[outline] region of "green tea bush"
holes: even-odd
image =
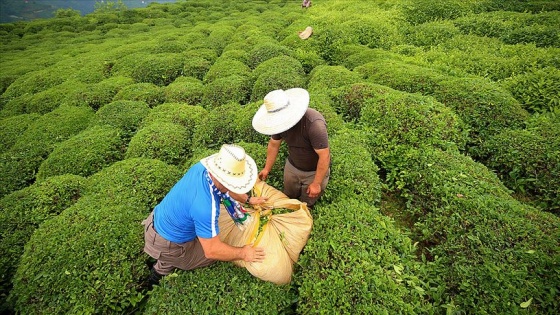
[[[349,55],[344,50],[345,47],[359,44],[358,34],[348,25],[342,24],[336,24],[332,25],[325,25],[321,28],[321,32],[317,31],[317,34],[312,36],[314,41],[313,45],[316,51],[318,51],[322,59],[326,61],[328,65],[338,65]]]
[[[125,157],[128,158],[144,158],[157,159],[172,165],[180,165],[183,161],[185,157],[189,152],[191,147],[191,134],[192,130],[188,130],[182,126],[177,124],[164,122],[159,122],[147,125],[138,131],[132,138],[128,146]]]
[[[235,31],[235,27],[227,25],[222,25],[214,27],[214,29],[209,35],[207,39],[209,47],[215,51],[219,55],[221,55],[224,48],[228,43],[233,35]]]
[[[403,3],[402,12],[405,19],[407,21],[413,25],[417,25],[429,22],[444,20],[452,20],[476,11],[477,1],[475,0],[462,1],[456,0],[445,0],[434,3],[428,0],[416,0],[412,1],[410,0]]]
[[[403,42],[401,31],[394,20],[393,22],[395,12],[391,12],[384,10],[380,10],[373,14],[356,17],[343,23],[343,25],[347,26],[353,31],[353,35],[357,37],[357,43],[370,48],[377,48],[388,49]]]
[[[265,61],[274,57],[277,57],[285,55],[290,57],[292,53],[290,49],[275,42],[267,42],[256,44],[249,52],[249,67],[254,70],[258,65]]]
[[[86,105],[96,110],[107,104],[111,103],[116,94],[125,87],[133,84],[134,82],[132,78],[119,76],[114,76],[97,83],[89,84],[84,88],[79,90],[74,101],[75,101],[77,105]],[[111,67],[107,63],[106,67]]]
[[[185,60],[183,67],[182,72],[184,76],[193,77],[200,80],[203,80],[206,74],[212,66],[212,63],[206,59],[202,57],[192,57]]]
[[[137,83],[151,83],[160,86],[165,86],[174,81],[178,76],[182,74],[183,64],[183,58],[181,54],[175,53],[145,54],[140,53],[127,56],[121,60],[117,61],[114,67],[115,71],[120,74],[119,70],[121,61],[124,65],[122,66],[130,69],[123,71],[123,74],[130,75]]]
[[[344,121],[356,124],[360,119],[362,115],[362,109],[367,99],[372,98],[378,95],[382,95],[387,93],[391,93],[391,89],[380,85],[369,83],[356,83],[354,84],[346,85],[329,91],[329,95],[332,100],[332,106],[336,112]]]
[[[354,199],[362,201],[371,205],[379,205],[381,198],[381,183],[378,174],[379,169],[372,159],[372,155],[367,149],[365,134],[362,132],[345,128],[345,129],[338,130],[336,134],[330,134],[329,145],[331,152],[331,173],[328,185],[322,198],[318,201],[317,205],[330,204],[341,200]]]
[[[323,207],[314,207],[313,212],[314,220],[312,233],[298,263],[301,267],[301,274],[294,279],[298,286],[299,300],[297,307],[297,314],[306,314],[320,312],[326,314],[392,314],[405,313],[410,314],[433,313],[434,309],[427,298],[427,288],[422,279],[415,275],[421,267],[417,262],[414,254],[415,248],[410,238],[394,226],[394,222],[381,214],[375,206],[360,199],[340,199]]]
[[[31,72],[19,77],[10,85],[2,95],[2,99],[6,102],[16,97],[28,94],[34,94],[38,92],[43,91],[60,84],[64,82],[65,78],[47,68],[40,70]]]
[[[113,101],[140,101],[144,102],[150,106],[150,107],[154,107],[158,105],[163,103],[165,99],[164,91],[163,87],[160,87],[152,83],[136,83],[124,87],[117,93],[113,99]]]
[[[428,47],[435,46],[452,38],[460,33],[460,29],[454,25],[453,21],[445,20],[437,20],[439,21],[428,22],[410,27],[407,31],[406,39],[409,44]]]
[[[184,53],[184,57],[185,61],[189,61],[187,60],[192,59],[202,58],[208,61],[212,64],[214,64],[218,58],[218,54],[212,49],[208,48],[195,48],[197,49],[192,49],[187,51]],[[206,37],[203,35],[199,33],[193,32],[195,33],[191,33],[193,37],[194,36],[199,40],[205,41]]]
[[[175,103],[175,102],[188,104],[193,105],[199,105],[202,100],[204,88],[202,81],[194,77],[178,77],[175,81],[164,88],[165,101],[168,103]]]
[[[0,197],[17,190],[19,190],[33,183],[35,179],[36,173],[40,165],[44,160],[53,150],[56,144],[64,141],[77,134],[87,127],[94,114],[90,108],[82,107],[74,107],[60,106],[60,107],[38,118],[19,136],[17,140],[11,148],[0,155],[0,180],[3,184],[0,189]]]
[[[218,78],[209,83],[205,84],[201,104],[205,109],[211,109],[230,102],[235,102],[239,104],[246,104],[249,100],[251,87],[250,86],[250,80],[247,76],[232,75],[231,76]]]
[[[73,204],[80,198],[82,190],[85,184],[85,179],[75,175],[64,175],[52,177],[41,183],[37,183],[7,195],[0,199],[0,249],[3,254],[0,258],[0,294],[3,298],[0,304],[0,312],[7,312],[12,309],[7,303],[5,297],[7,297],[12,287],[11,283],[24,248],[25,243],[29,240],[32,234],[41,223],[57,215],[65,209]]]
[[[34,121],[42,116],[34,112],[33,114],[24,114],[13,116],[6,118],[0,119],[0,152],[4,152],[8,150],[16,143],[19,136],[25,132]]]
[[[408,201],[407,211],[413,211],[418,217],[413,230],[417,240],[424,248],[422,257],[426,264],[424,279],[429,279],[434,306],[442,307],[446,305],[456,312],[504,313],[519,313],[530,304],[529,311],[536,313],[553,313],[560,305],[555,295],[560,279],[560,274],[553,272],[559,261],[560,220],[555,216],[524,205],[510,197],[509,191],[490,170],[468,157],[455,152],[447,152],[432,148],[408,149],[405,154],[395,155],[395,172]]]
[[[356,70],[357,67],[367,64],[375,62],[385,62],[385,60],[401,60],[404,58],[401,55],[387,51],[379,49],[371,49],[362,47],[359,49],[353,49],[349,51],[347,55],[343,61],[341,61],[341,65],[345,67],[350,70]]]
[[[10,300],[14,302],[14,309],[20,313],[123,313],[128,312],[143,299],[139,282],[148,274],[142,250],[143,246],[143,230],[140,223],[148,214],[151,209],[164,195],[180,176],[177,169],[160,161],[143,159],[130,159],[116,163],[91,177],[85,194],[76,204],[62,212],[59,216],[45,222],[37,229],[27,244],[14,279],[14,286],[11,292]]]
[[[63,142],[59,143],[49,155],[41,164],[38,170],[36,177],[37,181],[42,181],[52,176],[67,174],[73,174],[87,177],[116,162],[123,159],[125,143],[121,137],[119,129],[106,125],[93,126],[85,130]]]
[[[481,148],[484,164],[495,171],[506,186],[524,195],[528,195],[539,206],[554,213],[560,214],[560,121],[538,119],[538,125],[522,130],[505,130],[489,139]]]
[[[309,75],[308,86],[308,90],[311,92],[319,92],[330,89],[362,81],[360,74],[353,72],[342,66],[332,66],[322,65],[314,68]]]
[[[252,126],[252,119],[255,113],[262,104],[262,102],[256,103],[249,103],[245,105],[241,105],[234,103],[229,103],[208,111],[208,113],[203,119],[197,128],[193,137],[193,144],[200,146],[214,148],[220,148],[223,143],[236,143],[242,141],[262,144],[266,144],[269,137],[261,134],[255,131]]]
[[[208,113],[203,107],[177,103],[165,103],[150,110],[149,114],[142,120],[142,126],[146,126],[162,122],[165,123],[174,123],[183,126],[187,131],[192,132],[201,124],[201,122]]]
[[[229,77],[235,75],[241,77],[250,77],[251,73],[251,69],[247,65],[240,61],[232,59],[219,58],[210,68],[204,77],[203,83],[207,84],[219,79]]]
[[[108,125],[116,128],[121,131],[121,136],[126,140],[131,138],[136,132],[142,121],[150,112],[150,108],[145,102],[139,101],[123,101],[115,101],[103,106],[96,112],[95,116],[90,125]]]
[[[243,49],[236,49],[231,45],[227,45],[224,49],[223,53],[220,56],[220,58],[227,59],[236,60],[240,61],[245,64],[248,64],[249,59],[249,55],[247,51]]]
[[[291,57],[285,56],[277,56],[263,62],[254,69],[252,74],[254,79],[255,79],[251,95],[251,101],[255,101],[263,99],[266,94],[273,90],[282,89],[286,90],[295,87],[300,87],[304,88],[306,84],[306,78],[303,67],[299,61]]]
[[[28,99],[25,105],[25,113],[34,113],[45,114],[55,109],[61,105],[74,105],[72,104],[82,90],[86,88],[86,84],[77,81],[69,80],[59,85],[34,94]],[[9,104],[5,107],[9,108]]]
[[[537,69],[513,76],[505,80],[501,83],[521,104],[525,109],[531,113],[536,113],[553,112],[560,109],[560,87],[557,82],[560,82],[560,70],[557,68],[548,67],[543,69]]]
[[[167,276],[161,281],[159,286],[155,286],[143,311],[144,314],[173,314],[184,313],[207,314],[213,313],[226,314],[285,314],[290,313],[297,296],[295,292],[290,285],[279,286],[272,283],[263,281],[253,276],[244,268],[237,267],[228,262],[218,262],[210,266],[190,271],[179,271]]]

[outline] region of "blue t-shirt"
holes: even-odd
[[[154,208],[154,227],[158,234],[167,240],[177,243],[184,243],[192,240],[196,237],[207,238],[211,238],[217,236],[219,232],[218,222],[221,198],[217,189],[207,178],[207,169],[199,162],[188,170],[186,174],[176,183],[160,203]]]

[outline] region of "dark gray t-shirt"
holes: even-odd
[[[309,107],[301,120],[294,126],[288,130],[279,134],[273,135],[270,137],[275,140],[284,140],[288,146],[289,158],[290,163],[300,170],[305,171],[316,171],[318,160],[318,155],[314,150],[329,148],[327,128],[325,120],[321,113]]]

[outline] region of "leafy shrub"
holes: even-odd
[[[527,195],[543,208],[556,213],[560,213],[560,122],[548,121],[539,118],[539,125],[523,130],[505,130],[489,139],[482,147],[483,163],[495,171],[506,186],[522,194]]]
[[[145,308],[144,313],[150,314],[197,313],[201,314],[217,312],[221,314],[280,314],[284,312],[289,312],[296,298],[295,292],[290,285],[279,286],[269,282],[262,281],[253,276],[244,268],[237,267],[230,263],[218,262],[210,266],[186,272],[179,271],[165,277],[152,292]]]
[[[305,87],[306,79],[303,68],[300,62],[293,58],[286,56],[282,56],[278,57],[275,57],[263,62],[253,70],[253,75],[255,79],[251,95],[251,101],[255,101],[263,99],[265,95],[271,91],[279,89],[284,89],[284,90],[295,87]]]
[[[158,86],[164,86],[175,80],[175,78],[182,74],[183,66],[183,57],[177,53],[161,53],[157,54],[133,53],[122,58],[116,61],[112,71],[114,74],[132,77],[137,83],[151,83]]]
[[[313,36],[316,41],[314,45],[322,58],[330,65],[338,65],[348,56],[344,49],[345,47],[358,44],[359,40],[357,35],[349,25],[341,24],[335,24],[322,27],[321,32],[316,34],[318,36]]]
[[[327,90],[333,88],[337,88],[341,86],[358,82],[362,80],[360,75],[354,72],[353,72],[342,66],[330,66],[322,65],[314,68],[311,72],[309,76],[308,88],[310,92],[319,92],[323,90]]]
[[[208,113],[205,109],[200,106],[195,106],[177,103],[165,103],[150,110],[149,114],[142,120],[142,126],[147,126],[153,124],[162,122],[178,124],[184,127],[187,131],[192,132],[201,124],[201,122]]]
[[[65,209],[73,204],[80,198],[82,190],[85,184],[85,179],[75,175],[54,176],[41,183],[37,183],[7,195],[0,199],[0,241],[0,248],[3,253],[0,259],[0,271],[2,275],[0,279],[0,296],[7,297],[12,287],[11,283],[24,248],[24,246],[38,226],[45,221],[57,215]],[[0,301],[0,311],[6,312],[12,308]]]
[[[123,158],[124,148],[125,143],[121,138],[118,129],[107,125],[94,126],[87,129],[61,143],[59,143],[49,155],[47,159],[41,163],[37,173],[37,180],[42,181],[51,176],[67,174],[73,174],[87,177]]]
[[[125,155],[127,159],[140,157],[160,160],[169,164],[179,165],[184,159],[190,150],[191,144],[191,131],[178,124],[163,122],[158,122],[146,126],[141,129],[132,137]]]
[[[10,149],[16,142],[19,136],[25,132],[34,121],[42,116],[34,112],[33,114],[23,114],[6,118],[0,120],[0,152],[4,152]]]
[[[85,105],[91,107],[92,109],[97,110],[103,106],[111,102],[117,93],[123,88],[134,83],[133,79],[126,77],[118,76],[114,76],[97,83],[89,84],[78,91],[74,101],[78,105]]]
[[[220,58],[212,65],[206,74],[203,81],[206,84],[211,83],[216,80],[221,78],[225,78],[234,75],[241,77],[250,77],[251,69],[246,65],[242,62],[237,60],[231,59],[226,59]]]
[[[243,49],[234,49],[232,45],[230,49],[226,48],[231,46],[226,46],[226,47],[224,51],[220,56],[220,58],[227,59],[236,60],[240,61],[245,64],[248,64],[249,59],[249,55],[247,51]]]
[[[264,42],[254,46],[249,52],[249,67],[254,70],[258,65],[265,61],[274,57],[283,56],[281,55],[291,56],[291,50],[286,47],[281,45],[276,42]]]
[[[310,238],[300,258],[301,274],[295,280],[299,288],[299,302],[297,308],[297,314],[313,313],[320,310],[326,314],[345,313],[367,314],[432,313],[434,309],[427,300],[426,294],[427,288],[422,280],[416,276],[420,267],[417,263],[414,253],[415,247],[407,236],[397,229],[390,219],[380,214],[377,208],[370,203],[357,199],[340,199],[323,207],[313,208],[314,225]]]
[[[146,103],[151,107],[153,107],[163,103],[165,98],[163,88],[156,85],[152,83],[136,83],[124,87],[117,93],[113,99],[113,101],[119,101],[123,100],[134,101],[141,101]]]
[[[431,46],[435,46],[446,41],[460,33],[460,30],[456,27],[452,21],[444,20],[442,21],[438,21],[428,22],[411,27],[407,32],[407,42],[413,45],[430,47]]]
[[[3,152],[0,156],[0,179],[3,184],[0,189],[0,197],[17,190],[24,188],[34,181],[38,168],[43,161],[52,151],[56,144],[64,141],[86,128],[93,116],[93,112],[90,108],[80,107],[72,107],[60,106],[60,107],[44,115],[33,122],[17,140],[10,150]]]
[[[525,109],[532,113],[554,112],[554,110],[560,109],[560,88],[558,84],[560,81],[560,70],[556,68],[548,67],[543,69],[538,69],[514,76],[507,79],[502,82],[503,86],[512,94],[514,98],[518,100]]]
[[[212,66],[212,63],[206,59],[201,57],[191,57],[193,58],[185,59],[182,71],[183,75],[196,78],[196,79],[203,80],[206,74]]]
[[[141,250],[143,246],[141,221],[147,216],[150,210],[181,175],[176,168],[159,161],[142,159],[130,159],[116,163],[91,177],[84,196],[74,205],[64,211],[58,216],[43,223],[35,232],[27,244],[14,279],[14,285],[10,298],[14,303],[15,311],[22,313],[63,313],[74,312],[95,313],[125,312],[139,303],[143,296],[140,290],[140,280],[147,276],[148,271],[145,265],[145,258]]]
[[[356,36],[358,44],[371,48],[380,48],[387,49],[402,42],[402,38],[401,31],[397,29],[396,22],[391,20],[394,18],[393,12],[382,10],[378,10],[377,14],[365,15],[348,20],[342,24],[353,30],[353,35]]]
[[[232,26],[224,25],[220,25],[215,28],[209,35],[207,39],[209,47],[213,49],[220,56],[224,48],[230,40],[236,29]]]
[[[34,94],[38,92],[43,91],[62,83],[66,79],[58,73],[54,72],[47,68],[47,69],[38,70],[19,77],[11,84],[7,88],[5,92],[3,93],[2,98],[7,101],[11,100],[13,98],[27,94]]]
[[[209,83],[205,84],[202,98],[201,105],[207,109],[211,109],[230,102],[235,102],[239,104],[245,104],[248,102],[250,93],[250,81],[248,77],[236,75],[232,75],[230,76],[216,79]]]
[[[141,101],[128,101],[115,101],[101,107],[96,113],[95,117],[92,121],[91,125],[108,125],[121,130],[122,137],[126,140],[130,139],[137,130],[142,121],[149,113],[150,109],[146,103]]]
[[[201,103],[203,94],[204,87],[202,82],[200,80],[193,77],[178,77],[175,81],[164,88],[164,93],[166,102],[171,103],[176,102],[185,103],[191,105],[198,105]]]
[[[345,67],[350,70],[357,70],[356,68],[363,65],[368,64],[383,63],[387,60],[400,60],[404,58],[401,55],[378,49],[361,48],[363,49],[353,50],[349,52],[341,63]]]
[[[445,0],[434,3],[428,0],[415,0],[413,1],[406,1],[403,10],[404,18],[411,24],[415,25],[441,20],[452,20],[473,12],[473,6],[476,11],[476,1]]]
[[[72,105],[77,96],[80,92],[80,90],[85,89],[86,84],[75,81],[66,81],[66,82],[48,89],[34,94],[26,100],[25,109],[25,113],[34,113],[45,114],[53,110],[61,105]]]
[[[559,259],[558,242],[560,235],[560,220],[555,216],[521,204],[512,198],[497,176],[481,164],[474,162],[471,158],[455,152],[446,152],[432,148],[408,149],[394,156],[395,162],[392,167],[408,202],[407,210],[417,214],[413,231],[418,242],[424,247],[423,258],[426,262],[424,279],[429,279],[429,286],[437,289],[432,291],[431,297],[435,306],[452,305],[453,311],[495,313],[510,312],[519,313],[529,302],[532,312],[550,313],[558,308],[559,303],[552,293],[560,280],[560,274],[550,272]]]

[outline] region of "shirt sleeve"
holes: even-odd
[[[315,150],[324,149],[329,147],[328,138],[328,134],[326,124],[323,120],[318,119],[310,123],[309,132],[309,137],[311,145]]]
[[[218,235],[219,231],[218,220],[220,212],[220,203],[213,197],[211,204],[200,205],[193,218],[195,225],[195,230],[197,237],[206,238],[212,238]]]

